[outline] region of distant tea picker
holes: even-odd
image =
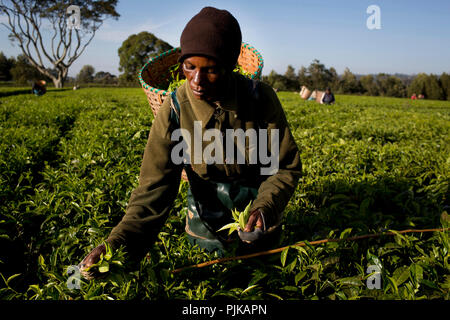
[[[315,90],[311,92],[306,86],[302,86],[301,89],[300,93],[299,93],[302,99],[310,101],[314,101],[314,99],[317,103],[324,104],[333,104],[335,103],[335,99],[334,95],[329,87],[324,91]]]
[[[38,80],[33,83],[32,89],[32,93],[33,93],[38,96],[41,96],[45,94],[46,92],[46,81],[44,80]]]

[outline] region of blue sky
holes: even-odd
[[[290,63],[297,71],[300,66],[308,66],[313,59],[318,59],[328,67],[332,66],[341,74],[347,66],[354,73],[362,74],[383,72],[412,74],[422,72],[439,74],[443,72],[450,73],[450,1],[446,0],[417,1],[413,0],[288,0],[268,1],[232,0],[210,1],[190,0],[182,1],[176,0],[155,1],[121,0],[117,8],[121,16],[118,21],[107,20],[83,55],[72,66],[68,75],[75,76],[84,64],[92,64],[97,71],[107,71],[117,75],[119,61],[117,50],[128,36],[143,31],[149,31],[174,46],[179,46],[179,37],[188,20],[205,6],[212,6],[230,11],[239,21],[243,35],[243,40],[257,48],[263,56],[265,64],[263,74],[268,74],[272,69],[283,74]],[[379,5],[381,12],[381,30],[369,30],[365,24],[369,16],[365,11],[369,5]],[[6,27],[0,26],[0,48],[7,56],[18,55],[19,48],[10,44]]]

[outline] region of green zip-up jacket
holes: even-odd
[[[180,107],[180,127],[190,133],[191,139],[190,161],[193,170],[204,180],[227,181],[238,179],[256,182],[258,186],[258,194],[250,210],[261,209],[273,224],[278,226],[283,216],[283,211],[294,191],[301,174],[301,163],[298,148],[290,131],[287,120],[278,97],[271,87],[261,82],[257,91],[258,95],[257,100],[250,92],[247,78],[234,72],[225,83],[227,95],[222,101],[211,103],[195,98],[187,82],[179,87],[176,94]],[[173,162],[172,149],[179,144],[179,140],[172,140],[172,133],[175,128],[170,118],[171,99],[167,97],[154,119],[144,153],[139,179],[139,186],[132,192],[125,215],[117,226],[113,228],[107,240],[114,248],[124,244],[128,252],[144,255],[156,237],[171,211],[172,205],[178,193],[182,166]],[[268,133],[267,143],[269,151],[273,153],[270,142],[272,129],[278,129],[279,156],[278,167],[271,175],[261,174],[261,157],[255,165],[249,152],[249,140],[245,146],[245,162],[222,158],[224,161],[211,164],[201,157],[210,141],[200,141],[201,148],[194,146],[194,127],[201,128],[202,135],[209,129],[218,129],[225,138],[226,129],[241,129],[245,132],[250,129],[266,128]],[[184,136],[185,141],[189,141],[189,136]],[[226,142],[222,143],[226,150]],[[215,151],[210,153],[217,156]]]

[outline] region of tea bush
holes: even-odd
[[[0,94],[0,258],[0,299],[217,299],[223,297],[244,299],[448,299],[450,287],[448,232],[400,234],[356,241],[331,242],[315,246],[291,247],[278,254],[214,265],[173,274],[171,270],[217,258],[189,244],[184,231],[187,183],[182,182],[173,210],[147,257],[137,262],[129,262],[118,252],[123,267],[103,279],[77,281],[70,266],[77,265],[86,254],[105,239],[124,214],[131,192],[137,185],[142,156],[153,118],[142,89],[92,88],[74,91],[50,89],[43,97],[35,97],[22,88],[2,88]],[[287,115],[293,135],[300,149],[304,173],[286,209],[282,235],[274,247],[281,247],[305,240],[337,238],[411,228],[448,227],[450,146],[450,102],[350,96],[338,96],[336,105],[327,106],[301,100],[297,94],[281,92],[279,96]],[[370,290],[366,284],[370,264],[381,268],[381,288]]]

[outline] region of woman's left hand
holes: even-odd
[[[261,210],[257,209],[252,212],[245,227],[244,232],[250,232],[254,231],[254,228],[258,228],[262,229],[265,227],[264,224],[263,215]]]

